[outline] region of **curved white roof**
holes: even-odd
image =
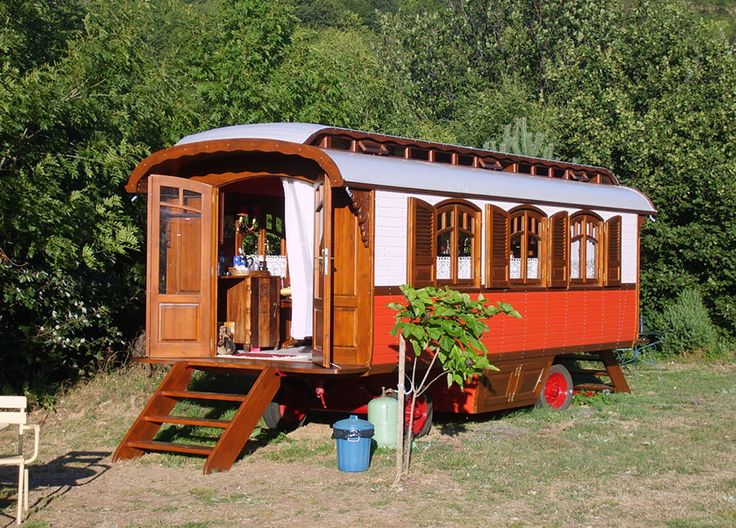
[[[556,204],[652,214],[656,211],[647,197],[638,191],[628,187],[585,183],[580,182],[482,169],[403,159],[374,156],[335,150],[324,150],[338,167],[346,183],[407,190],[415,190],[431,194],[448,195],[461,195],[519,202]]]
[[[461,195],[521,202],[554,204],[596,208],[649,214],[657,212],[649,199],[637,190],[619,185],[604,185],[460,166],[354,153],[333,149],[324,149],[326,153],[333,159],[346,183],[406,190],[412,190],[443,195]],[[270,139],[302,144],[319,131],[331,127],[309,123],[264,123],[223,127],[187,136],[180,140],[177,145],[224,139]]]
[[[258,124],[238,125],[218,128],[194,134],[182,138],[176,145],[223,139],[266,139],[281,140],[296,143],[305,143],[307,139],[320,130],[330,128],[323,125],[307,123],[264,123]]]

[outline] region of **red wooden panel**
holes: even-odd
[[[492,302],[501,301],[508,302],[523,315],[521,320],[500,315],[488,321],[489,330],[485,335],[484,342],[492,354],[530,350],[544,350],[575,347],[579,350],[594,349],[599,345],[620,342],[635,342],[638,330],[636,318],[637,294],[635,289],[619,290],[604,290],[600,289],[527,292],[504,292],[496,294],[485,294]],[[376,295],[375,300],[373,364],[395,363],[397,356],[397,338],[388,335],[394,323],[393,311],[387,308],[389,302],[401,302],[403,297],[399,295]]]

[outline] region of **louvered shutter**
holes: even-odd
[[[493,205],[486,205],[487,238],[487,283],[489,288],[504,288],[508,287],[509,281],[508,277],[509,257],[509,216],[507,212]]]
[[[570,242],[569,241],[568,216],[567,212],[562,211],[552,216],[549,221],[550,225],[550,268],[549,283],[550,287],[566,287],[568,283],[569,255]]]
[[[423,201],[415,198],[409,198],[409,218],[408,283],[417,288],[434,284],[435,278],[435,208]]]
[[[615,286],[621,284],[621,216],[616,216],[611,218],[605,223],[606,241],[606,282],[606,286]]]

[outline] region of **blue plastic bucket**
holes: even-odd
[[[370,422],[360,419],[355,415],[351,415],[348,419],[341,420],[333,424],[333,431],[332,438],[336,439],[338,470],[346,472],[359,472],[366,471],[370,465],[371,440],[374,434],[374,427]]]

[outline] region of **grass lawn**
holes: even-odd
[[[227,473],[201,476],[202,459],[168,455],[148,455],[139,460],[110,465],[109,454],[143,405],[159,376],[148,378],[140,366],[99,378],[71,392],[45,420],[42,442],[43,456],[39,466],[31,469],[31,514],[26,526],[221,527],[253,525],[282,526],[298,521],[300,526],[472,526],[591,526],[736,527],[736,365],[669,363],[629,370],[627,376],[634,393],[602,395],[577,399],[569,411],[559,412],[531,409],[470,419],[456,416],[439,416],[430,435],[416,442],[411,478],[399,492],[392,490],[394,452],[377,450],[368,473],[346,475],[337,471],[328,420],[316,415],[309,425],[286,436],[261,433],[248,454]],[[11,470],[1,475],[11,497],[3,502],[8,520],[13,516],[12,485],[14,475]],[[44,413],[39,411],[35,421],[44,421]]]

